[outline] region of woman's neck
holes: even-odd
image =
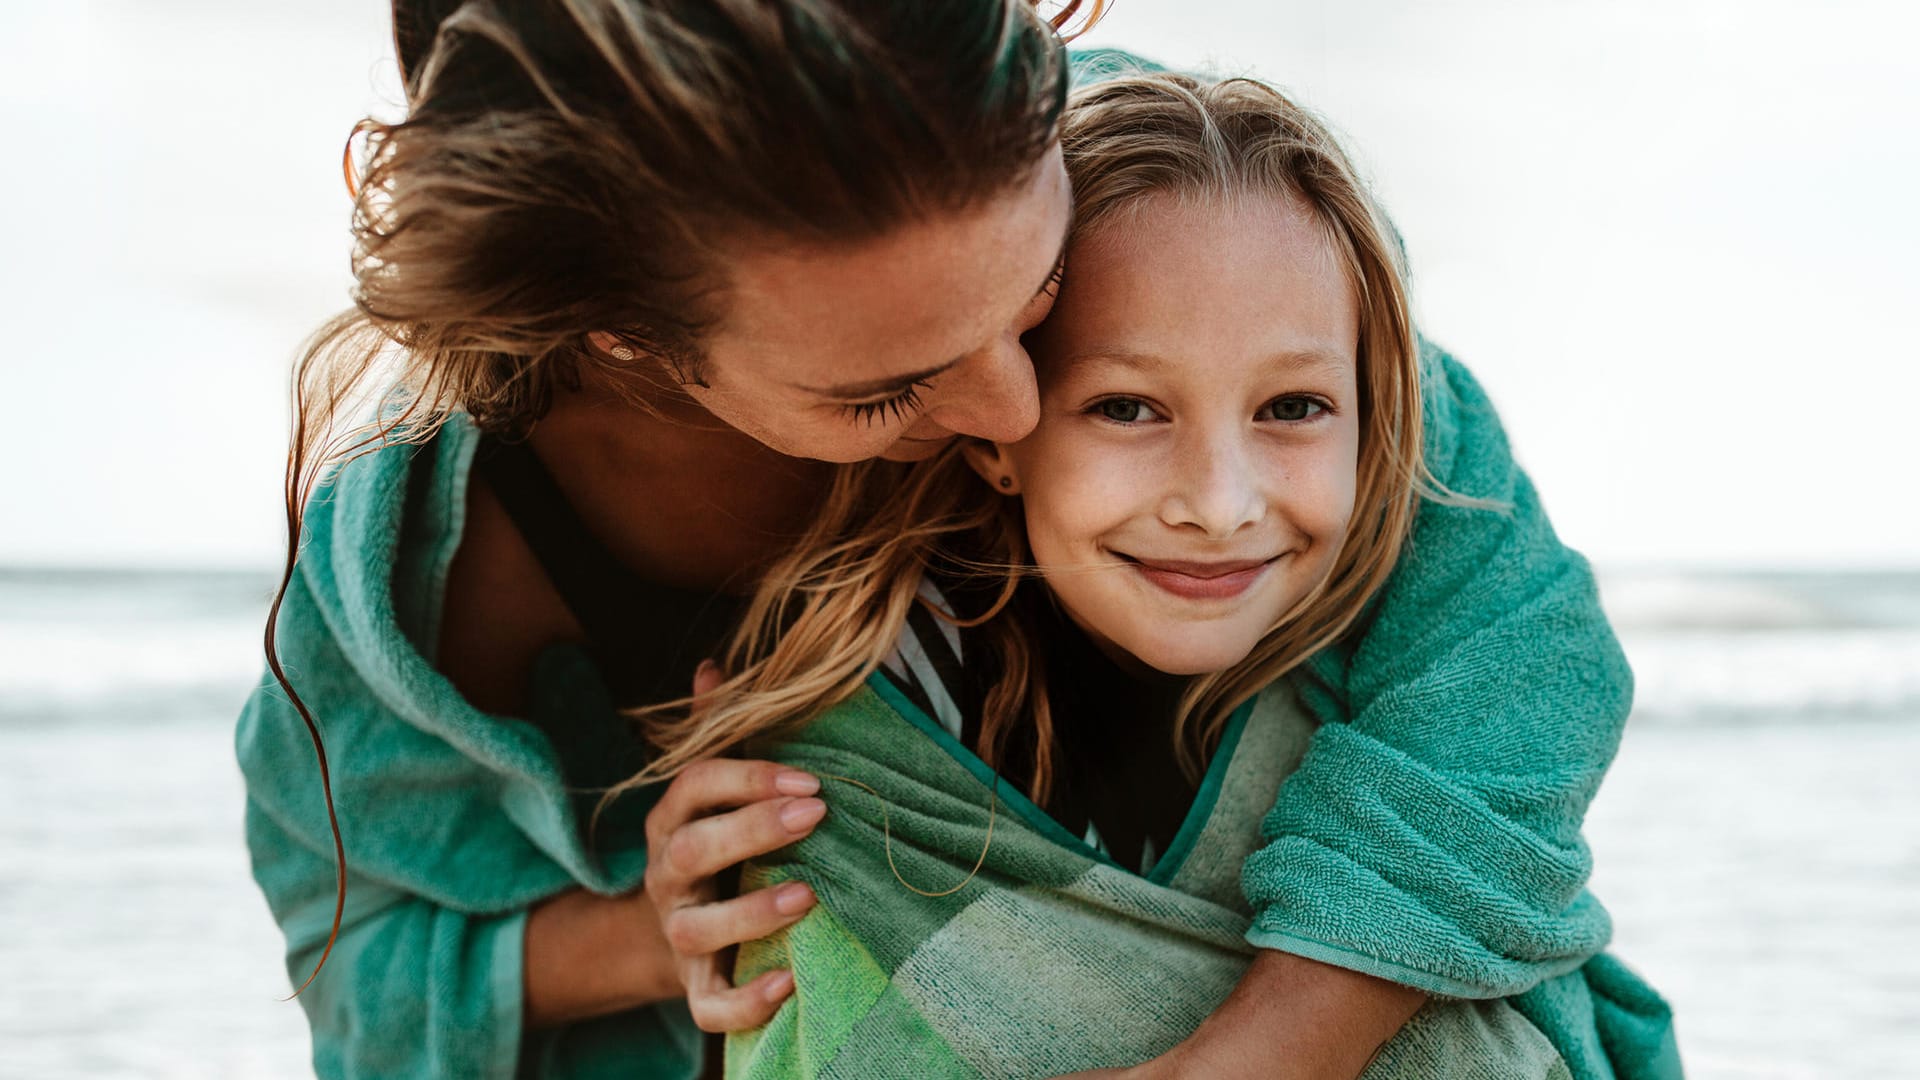
[[[807,526],[833,471],[830,464],[785,457],[718,421],[675,388],[650,388],[643,403],[605,388],[560,391],[549,413],[537,423],[529,442],[589,531],[620,561],[648,581],[685,588],[744,593]]]

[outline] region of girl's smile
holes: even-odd
[[[1131,564],[1147,582],[1179,597],[1198,601],[1231,599],[1239,596],[1255,584],[1278,557],[1249,560],[1199,561],[1163,560],[1135,557],[1116,552],[1119,557]]]

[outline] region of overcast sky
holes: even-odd
[[[1914,500],[1920,361],[1911,322],[1920,294],[1920,88],[1911,51],[1920,23],[1909,4],[1617,3],[1216,2],[1121,0],[1087,43],[1126,47],[1169,63],[1265,76],[1319,109],[1347,136],[1409,240],[1422,328],[1466,360],[1489,388],[1564,537],[1606,566],[1920,566],[1920,511]],[[363,114],[396,112],[385,0],[124,0],[0,5],[0,124],[9,148],[0,172],[0,317],[6,330],[0,403],[0,564],[268,565],[278,558],[287,368],[301,337],[346,302],[347,203],[337,165],[346,131]]]

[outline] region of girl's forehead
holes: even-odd
[[[1348,274],[1322,222],[1292,199],[1240,197],[1210,204],[1196,199],[1153,196],[1077,235],[1070,247],[1059,303],[1032,339],[1042,373],[1091,359],[1107,364],[1248,354],[1351,362],[1357,348],[1359,305]]]

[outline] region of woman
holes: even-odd
[[[1034,425],[1037,394],[1018,335],[1044,315],[1069,216],[1054,133],[1068,75],[1059,43],[1024,3],[789,0],[768,4],[521,0],[397,11],[411,102],[407,122],[378,130],[357,210],[356,310],[325,329],[307,353],[288,495],[294,535],[309,535],[277,610],[275,675],[251,700],[238,732],[256,874],[288,938],[288,965],[307,1007],[322,1075],[692,1073],[700,1053],[686,1009],[706,1031],[753,1027],[791,990],[782,972],[729,990],[716,956],[799,918],[812,896],[765,890],[721,901],[716,873],[806,833],[824,812],[813,779],[757,762],[711,762],[680,777],[654,804],[622,803],[586,836],[590,789],[636,772],[637,751],[611,710],[674,696],[734,624],[740,594],[806,525],[832,461],[929,455],[956,434],[1010,442]],[[1579,558],[1558,546],[1523,480],[1515,516],[1474,534],[1441,522],[1448,558],[1405,564],[1380,609],[1434,619],[1432,642],[1558,632],[1599,648],[1504,676],[1526,690],[1467,694],[1494,673],[1443,648],[1376,657],[1360,638],[1340,697],[1353,722],[1301,774],[1325,782],[1359,754],[1418,773],[1422,798],[1457,797],[1438,777],[1473,773],[1486,763],[1444,754],[1450,736],[1492,708],[1549,728],[1575,708],[1618,730],[1626,681]],[[1409,961],[1341,936],[1312,887],[1326,864],[1365,870],[1366,823],[1341,820],[1336,782],[1261,857],[1296,869],[1302,888],[1254,898],[1263,956],[1223,1016],[1310,1047],[1328,1010],[1392,1031],[1418,1001],[1391,981]],[[1530,985],[1604,943],[1605,915],[1580,892],[1583,852],[1524,903],[1550,914],[1521,944],[1466,911],[1448,924],[1495,955],[1490,988]],[[394,344],[401,390],[372,443],[334,426],[357,391],[390,377],[374,362]],[[1605,759],[1590,755],[1557,781],[1552,814],[1589,797]],[[1436,834],[1437,859],[1454,875],[1495,876],[1464,839]],[[1549,827],[1527,792],[1497,800],[1502,827],[1531,835]],[[332,789],[314,782],[308,711],[338,756]],[[310,500],[321,463],[366,449]],[[1308,961],[1293,929],[1311,914],[1322,948]],[[1557,869],[1572,839],[1543,836]],[[333,878],[343,840],[352,884]],[[322,826],[337,795],[341,834]]]

